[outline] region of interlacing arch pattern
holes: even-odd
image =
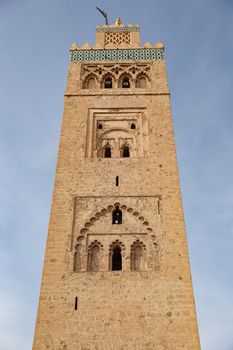
[[[114,211],[119,210],[123,216],[127,213],[134,215],[135,219],[139,220],[149,235],[145,240],[149,241],[154,252],[158,251],[158,247],[157,240],[152,228],[149,224],[148,220],[139,212],[131,207],[121,203],[117,202],[111,204],[101,210],[96,212],[84,225],[81,229],[79,234],[74,244],[74,263],[73,268],[75,272],[82,271],[99,271],[107,268],[106,263],[103,263],[104,251],[107,247],[105,242],[105,249],[102,243],[96,239],[90,242],[86,245],[88,235],[93,236],[91,229],[94,224],[103,217],[110,213],[109,220],[112,220]],[[109,253],[109,258],[108,269],[111,271],[125,269],[125,251],[129,254],[131,271],[141,271],[145,269],[147,265],[145,255],[146,249],[146,245],[142,240],[137,239],[126,248],[124,242],[118,239],[116,239],[108,243]]]
[[[131,40],[130,33],[128,32],[120,32],[112,33],[110,32],[105,34],[105,45],[112,44],[116,46],[119,46],[121,44],[130,44],[130,38]]]
[[[150,64],[122,64],[90,65],[84,64],[82,67],[81,77],[82,83],[82,87],[85,89],[106,88],[106,80],[110,78],[112,83],[111,87],[107,86],[110,88],[122,88],[123,79],[127,77],[129,81],[129,88],[142,87],[148,87],[150,83]],[[139,80],[144,78],[144,86],[139,86]],[[93,83],[95,78],[95,84],[88,84],[89,80],[93,80]]]
[[[147,232],[149,233],[153,231],[149,224],[148,220],[143,217],[140,213],[132,208],[125,205],[121,205],[121,204],[117,202],[113,204],[115,205],[109,205],[105,208],[104,208],[100,211],[96,212],[90,219],[90,220],[85,223],[83,228],[80,231],[80,235],[77,239],[77,241],[82,237],[84,238],[88,233],[90,228],[94,225],[96,221],[100,219],[100,217],[104,216],[108,213],[113,211],[116,207],[119,207],[123,212],[126,211],[131,214],[140,221],[141,221]]]

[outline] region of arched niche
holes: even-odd
[[[141,88],[145,89],[147,86],[147,80],[146,76],[142,75],[139,75],[136,80],[136,88]]]
[[[138,241],[137,241],[132,244],[131,249],[130,259],[131,271],[140,271],[142,268],[144,263],[143,259],[145,258],[144,255],[145,246],[144,246],[142,242]]]
[[[100,243],[95,241],[90,245],[88,249],[87,266],[88,271],[99,271],[100,267],[100,261],[101,249],[101,245]]]
[[[84,88],[87,89],[95,89],[97,86],[97,84],[95,76],[90,75],[92,76],[87,77],[85,81],[84,82]]]

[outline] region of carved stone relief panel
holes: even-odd
[[[83,64],[80,78],[84,89],[89,89],[104,88],[106,79],[111,79],[112,81],[111,88],[119,88],[123,87],[123,81],[126,76],[129,80],[131,88],[144,88],[150,87],[150,81],[151,83],[150,74],[150,64],[139,63],[127,64],[128,63],[117,64],[111,63],[113,64]]]
[[[74,223],[71,240],[72,266],[72,270],[76,272],[83,271],[90,271],[94,272],[101,271],[114,270],[114,255],[119,254],[120,258],[120,270],[143,271],[158,269],[160,263],[159,254],[159,247],[162,233],[159,213],[157,212],[159,197],[95,197],[93,198],[77,197],[75,201],[74,219]],[[117,223],[113,218],[113,214],[116,207],[122,214],[121,221]],[[84,205],[86,209],[83,211]]]
[[[104,157],[104,153],[107,146],[111,149],[111,158],[118,158],[122,156],[124,147],[128,148],[131,157],[141,157],[149,155],[149,147],[148,124],[146,112],[146,108],[141,108],[133,109],[135,108],[122,109],[118,108],[117,111],[114,109],[89,109],[88,114],[88,121],[86,141],[86,158],[99,158]]]

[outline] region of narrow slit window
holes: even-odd
[[[116,186],[119,186],[119,176],[116,176]]]
[[[158,207],[158,214],[160,214],[160,201],[159,199],[157,203]]]
[[[78,306],[78,297],[75,297],[75,310],[77,310]]]

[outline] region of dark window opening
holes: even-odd
[[[112,79],[110,78],[106,78],[104,86],[106,88],[112,88]]]
[[[116,176],[116,186],[119,186],[119,176]]]
[[[104,157],[107,158],[111,158],[111,149],[109,146],[105,148],[104,151]]]
[[[98,129],[102,129],[103,128],[101,123],[99,124],[98,125]]]
[[[113,249],[112,254],[112,271],[122,270],[122,261],[121,248],[118,246],[117,246]]]
[[[78,297],[75,297],[75,310],[77,310],[78,306]]]
[[[122,83],[122,87],[125,88],[130,88],[130,83],[128,78],[127,77],[123,79]]]
[[[130,157],[130,151],[128,146],[126,146],[123,148],[122,157]]]
[[[131,129],[136,129],[136,126],[133,122],[131,125]]]
[[[117,208],[113,211],[112,216],[112,224],[122,224],[122,211],[118,208],[120,207],[115,207]]]

